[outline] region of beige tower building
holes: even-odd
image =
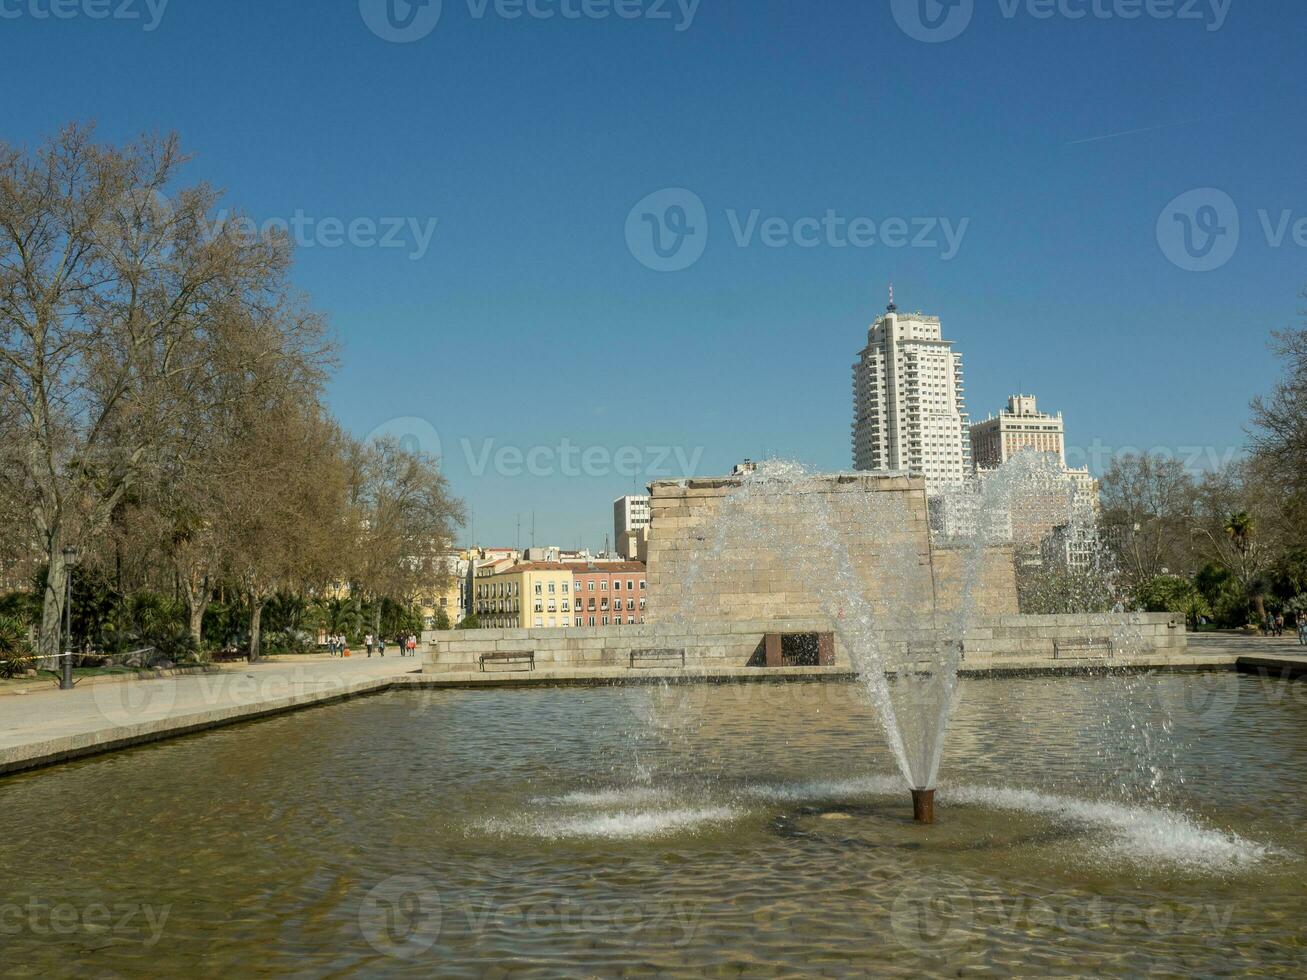
[[[1065,435],[1062,414],[1052,415],[1038,411],[1036,396],[1019,394],[1010,396],[1005,410],[970,427],[971,454],[976,468],[980,470],[995,469],[1020,451],[1028,449],[1043,453],[1056,453],[1065,468]]]
[[[919,313],[899,314],[892,299],[885,313],[869,328],[867,344],[853,367],[854,420],[852,427],[854,469],[873,471],[904,471],[924,478],[928,491],[963,483],[972,470],[964,394],[962,355],[953,351],[951,341],[943,339],[940,318]]]

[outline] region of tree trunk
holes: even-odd
[[[39,666],[43,669],[55,669],[58,663],[54,658],[61,652],[61,634],[64,610],[67,570],[64,561],[61,537],[57,533],[50,535],[47,555],[48,571],[42,606],[42,613],[38,652],[43,659]]]
[[[207,604],[207,597],[191,599],[189,603],[189,630],[195,645],[195,649],[197,653],[201,650],[203,617]]]
[[[250,663],[257,663],[260,659],[261,639],[261,619],[265,601],[251,598],[250,636],[248,658]]]
[[[1267,619],[1264,596],[1259,592],[1254,595],[1254,606],[1257,618],[1256,621],[1259,627],[1263,625]]]
[[[197,577],[189,572],[185,576],[175,573],[175,578],[184,593],[188,610],[189,628],[197,653],[201,650],[203,617],[209,603],[211,594],[206,575]]]

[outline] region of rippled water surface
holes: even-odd
[[[1307,829],[1307,685],[1201,673],[1155,677],[965,680],[944,757],[936,827],[918,828],[864,696],[856,686],[815,684],[396,693],[177,740],[0,781],[0,975],[710,975],[1204,975],[1238,973],[1299,976],[1307,969]]]

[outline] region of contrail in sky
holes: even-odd
[[[1156,125],[1123,131],[1071,141],[1063,145],[1071,146],[1103,141],[1125,136],[1134,135],[1195,124],[1205,120],[1190,120],[1188,121]]]

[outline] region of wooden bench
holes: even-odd
[[[953,650],[957,650],[957,662],[961,663],[965,658],[965,645],[960,641],[949,641],[945,642],[922,640],[909,640],[906,645],[906,656],[902,667],[904,671],[921,676],[932,675],[938,671],[947,667]]]
[[[1055,639],[1053,643],[1054,651],[1054,659],[1070,659],[1109,658],[1114,655],[1114,643],[1111,638],[1101,637],[1092,638]]]
[[[511,664],[526,664],[525,670],[535,671],[535,652],[511,652],[482,654],[479,659],[479,663],[481,672],[486,672],[486,663]]]
[[[637,665],[652,661],[665,661],[679,658],[681,668],[686,667],[686,651],[682,649],[634,649],[630,651],[630,668],[635,669]]]

